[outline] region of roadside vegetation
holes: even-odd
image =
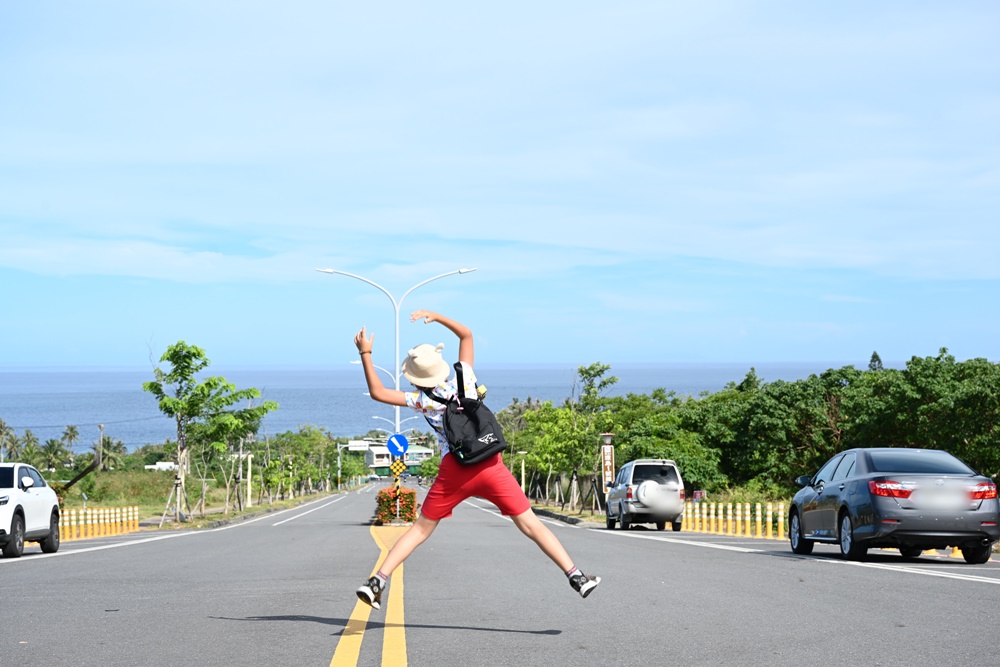
[[[885,369],[875,352],[865,370],[847,366],[795,381],[765,381],[751,368],[743,379],[715,393],[692,397],[659,390],[646,394],[606,396],[617,381],[607,364],[580,366],[577,381],[562,405],[525,398],[496,412],[510,446],[503,457],[518,479],[523,459],[527,492],[536,503],[587,517],[601,517],[604,490],[600,488],[598,451],[602,433],[614,433],[616,467],[636,458],[671,458],[679,464],[690,499],[694,490],[705,490],[711,502],[787,501],[795,493],[794,478],[812,473],[835,452],[858,446],[901,446],[946,449],[983,474],[996,478],[1000,470],[1000,366],[981,358],[958,362],[944,348],[934,357],[913,357],[903,369]],[[250,492],[253,507],[295,501],[303,495],[337,488],[339,459],[342,484],[360,482],[367,474],[362,453],[338,447],[348,442],[311,425],[264,439],[257,437],[261,418],[277,404],[255,404],[257,390],[236,388],[222,378],[197,379],[195,374],[209,365],[203,351],[180,341],[163,356],[170,369],[158,372],[146,388],[161,398],[161,409],[178,421],[178,439],[129,451],[109,431],[83,455],[71,454],[81,438],[75,426],[67,426],[62,437],[41,443],[29,430],[18,436],[0,419],[0,443],[7,460],[21,460],[47,471],[50,480],[65,482],[90,465],[100,450],[99,468],[62,494],[67,507],[82,507],[84,493],[90,506],[139,505],[143,518],[162,516],[167,509],[188,519],[244,512]],[[174,471],[146,470],[146,466],[178,461],[179,453],[189,463],[181,486]],[[438,460],[434,457],[424,462],[419,473],[424,480],[436,477]],[[374,431],[356,438],[382,439]]]
[[[602,433],[614,433],[616,466],[637,458],[669,458],[678,462],[690,499],[694,490],[705,490],[712,502],[788,501],[796,490],[794,478],[813,473],[833,454],[847,448],[876,446],[931,448],[947,450],[981,473],[996,478],[1000,470],[1000,366],[981,358],[959,362],[943,348],[935,357],[913,357],[903,369],[886,369],[875,352],[864,370],[849,365],[796,381],[766,382],[751,368],[741,382],[731,383],[719,392],[693,397],[657,390],[649,394],[608,397],[604,393],[618,381],[602,363],[579,368],[574,394],[561,405],[519,400],[497,414],[510,446],[505,456],[511,470],[518,476],[523,456],[528,493],[534,500],[578,511],[592,511],[602,500],[596,454]]]

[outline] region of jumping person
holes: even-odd
[[[439,473],[427,494],[420,513],[413,526],[404,533],[390,550],[377,573],[357,590],[358,598],[376,609],[380,609],[380,598],[390,575],[436,528],[440,520],[449,516],[457,505],[471,496],[478,496],[493,503],[565,573],[573,589],[586,598],[600,582],[600,577],[589,577],[578,569],[551,530],[540,521],[531,509],[529,500],[514,477],[505,466],[500,453],[476,464],[462,465],[449,454],[449,445],[444,435],[445,404],[428,397],[429,392],[446,401],[457,395],[457,378],[449,380],[450,368],[440,354],[444,346],[420,345],[410,350],[401,368],[402,373],[415,387],[416,391],[406,392],[386,388],[378,378],[371,357],[374,334],[368,337],[363,327],[354,340],[360,355],[371,399],[391,405],[410,407],[426,417],[436,433],[442,456]],[[476,378],[473,371],[474,349],[472,332],[468,327],[431,311],[419,310],[411,313],[411,323],[421,319],[426,323],[438,322],[459,338],[459,360],[462,365],[466,396],[476,396]]]

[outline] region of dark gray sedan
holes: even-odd
[[[815,542],[838,543],[844,558],[860,561],[871,547],[898,548],[903,558],[918,558],[923,550],[959,547],[967,563],[986,563],[990,558],[993,544],[1000,539],[1000,510],[996,483],[978,474],[951,454],[940,450],[893,448],[864,448],[850,450],[834,455],[815,475],[799,477],[795,482],[803,487],[793,498],[789,515],[789,534],[792,551],[798,554],[810,554]]]

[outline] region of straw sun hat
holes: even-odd
[[[410,350],[401,367],[402,374],[411,382],[418,387],[433,387],[447,379],[450,373],[450,367],[441,354],[445,344],[441,343],[436,346],[428,344],[422,344]]]

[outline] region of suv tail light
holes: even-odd
[[[971,500],[980,500],[993,499],[998,497],[997,487],[995,483],[987,481],[971,487],[969,488]]]
[[[630,486],[628,486],[626,492],[626,499],[628,500],[632,500],[633,498],[633,488]]]
[[[686,497],[685,493],[686,493],[684,488],[679,489],[680,498],[683,502],[684,501]]]
[[[870,480],[868,484],[870,492],[874,495],[879,496],[895,498],[906,499],[911,495],[913,488],[897,481],[889,480]]]

